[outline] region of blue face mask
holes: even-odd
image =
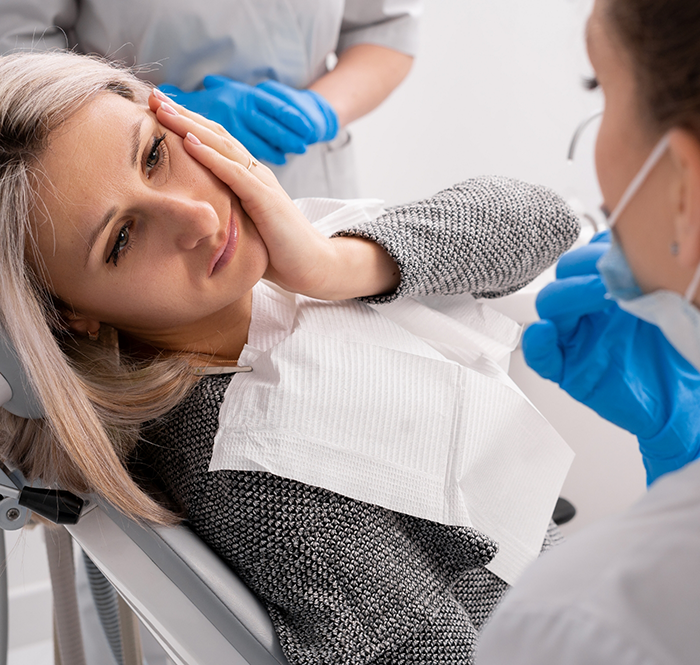
[[[684,296],[668,290],[660,290],[647,294],[643,294],[627,261],[621,246],[613,233],[613,240],[610,250],[599,259],[597,267],[610,297],[616,301],[620,307],[635,316],[659,327],[669,341],[696,369],[700,370],[700,311],[691,303],[700,282],[700,266],[699,266]],[[668,147],[668,138],[666,135],[657,145],[628,187],[609,219],[609,226],[613,227],[625,207]]]

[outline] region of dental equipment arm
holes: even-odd
[[[527,364],[542,376],[557,383],[573,397],[591,408],[601,416],[638,437],[649,484],[665,473],[679,469],[700,455],[700,418],[694,417],[700,410],[700,374],[674,349],[658,328],[627,313],[606,297],[606,291],[594,265],[609,246],[605,236],[564,256],[557,265],[557,280],[543,289],[537,297],[537,309],[541,319],[526,330],[523,339],[523,350]]]

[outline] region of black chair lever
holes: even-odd
[[[69,491],[40,488],[25,487],[21,490],[18,500],[19,505],[23,506],[50,521],[56,524],[73,525],[78,522],[84,501]]]

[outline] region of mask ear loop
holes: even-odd
[[[608,219],[608,227],[612,229],[630,200],[636,193],[639,188],[650,172],[656,165],[659,159],[668,148],[670,138],[667,133],[656,145],[639,171],[627,187],[620,200]]]
[[[700,263],[696,270],[693,278],[686,291],[684,295],[685,300],[690,303],[694,297],[700,285]]]

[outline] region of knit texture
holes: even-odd
[[[336,235],[366,237],[383,246],[399,266],[402,281],[392,295],[364,299],[369,302],[387,302],[405,296],[440,294],[450,295],[468,292],[477,297],[493,298],[503,296],[522,288],[556,260],[578,237],[580,227],[576,215],[557,194],[547,188],[497,176],[484,176],[460,183],[422,201],[396,207],[376,219],[340,232]]]
[[[506,591],[507,584],[484,568],[497,552],[497,544],[474,529],[437,524],[343,497],[335,493],[262,472],[207,471],[218,423],[218,413],[231,376],[204,377],[186,401],[143,434],[150,443],[142,445],[142,469],[145,462],[154,477],[186,511],[191,528],[227,563],[266,606],[290,665],[312,664],[409,663],[471,663],[478,632]],[[543,547],[550,547],[549,534]]]
[[[508,587],[483,567],[497,554],[497,543],[473,529],[438,524],[394,512],[268,473],[224,470],[208,472],[223,396],[233,376],[203,377],[186,400],[163,419],[145,428],[138,464],[185,511],[192,529],[229,564],[266,606],[290,665],[471,663],[478,632]],[[407,295],[470,292],[477,296],[498,296],[520,288],[555,260],[573,242],[579,230],[576,218],[560,199],[548,190],[501,178],[480,178],[453,187],[426,201],[396,208],[374,221],[343,233],[371,238],[385,247],[398,263],[402,279],[396,294],[373,300],[384,301]],[[545,540],[544,548],[551,545],[553,531]]]

